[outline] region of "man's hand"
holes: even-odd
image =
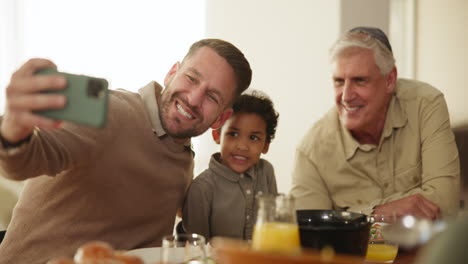
[[[32,111],[46,109],[55,109],[64,108],[66,101],[65,96],[54,94],[44,94],[38,92],[48,90],[58,90],[66,88],[66,79],[58,75],[34,75],[39,70],[45,68],[56,68],[55,64],[48,60],[42,59],[31,59],[20,68],[12,75],[10,83],[6,89],[6,105],[5,112],[2,123],[0,127],[0,133],[4,139],[12,143],[18,142],[31,134],[34,127],[46,129],[56,128],[60,126],[62,122],[49,119],[32,113]]]
[[[395,214],[397,217],[405,215],[412,215],[417,217],[430,219],[432,220],[436,219],[440,217],[440,208],[435,204],[420,194],[416,194],[381,205],[375,207],[374,213],[376,214],[391,215]]]

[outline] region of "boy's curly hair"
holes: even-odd
[[[247,113],[253,113],[259,115],[265,121],[266,125],[266,132],[267,136],[266,141],[269,143],[274,139],[279,116],[279,114],[275,111],[273,102],[271,100],[267,95],[257,90],[253,90],[243,94],[234,102],[233,107],[233,115],[240,112]]]

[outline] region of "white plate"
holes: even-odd
[[[144,248],[131,250],[126,252],[125,255],[131,255],[140,257],[145,263],[149,263],[160,262],[161,247],[154,247],[152,248]]]
[[[151,248],[144,248],[131,250],[126,252],[125,254],[127,255],[131,255],[140,257],[145,263],[149,264],[157,262],[161,262],[161,247],[153,247]],[[183,261],[184,257],[184,249],[183,247],[181,248],[172,248],[170,249],[171,255],[172,254]]]

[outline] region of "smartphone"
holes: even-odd
[[[62,90],[58,90],[44,91],[44,93],[61,93],[65,95],[67,102],[64,108],[60,109],[52,109],[36,111],[34,112],[46,117],[58,120],[65,120],[95,127],[101,127],[105,126],[108,106],[108,84],[107,80],[100,78],[96,78],[88,76],[71,74],[57,71],[57,70],[48,68],[39,71],[35,74],[42,74],[46,75],[57,74],[63,75],[67,81],[67,87]]]

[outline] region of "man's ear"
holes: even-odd
[[[212,132],[212,136],[214,141],[218,144],[220,144],[220,140],[221,134],[220,136],[221,132],[221,129],[213,129]]]
[[[397,78],[397,69],[396,67],[392,67],[394,68],[387,74],[386,79],[386,92],[390,94],[394,92],[396,86]]]
[[[218,116],[218,118],[211,126],[212,129],[217,129],[221,127],[224,123],[225,121],[229,119],[229,118],[232,114],[233,113],[233,109],[231,108],[229,108],[225,110]]]
[[[164,84],[165,88],[171,81],[173,77],[176,73],[178,70],[180,66],[180,63],[178,62],[176,62],[171,68],[169,71],[166,75],[164,80]]]
[[[270,143],[268,142],[266,143],[265,144],[263,148],[262,153],[265,154],[268,152]]]

